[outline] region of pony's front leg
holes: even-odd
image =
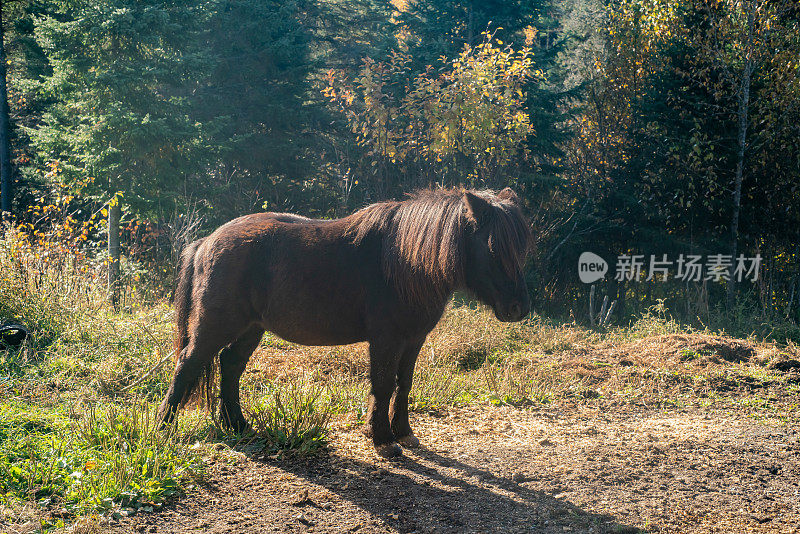
[[[377,454],[386,458],[402,455],[402,449],[396,442],[389,423],[389,406],[392,395],[395,390],[399,356],[397,348],[390,348],[389,344],[371,342],[369,347],[371,388],[365,427],[365,434],[372,437]]]
[[[410,427],[408,409],[409,394],[412,386],[413,374],[416,360],[425,338],[411,343],[403,352],[400,359],[397,376],[397,387],[390,406],[390,421],[392,432],[396,439],[403,447],[414,448],[419,446],[419,441],[414,435]]]

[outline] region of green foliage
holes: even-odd
[[[171,199],[169,195],[200,162],[194,150],[198,136],[197,124],[189,118],[184,82],[192,77],[195,58],[181,53],[193,35],[201,14],[195,3],[117,0],[94,2],[76,0],[55,3],[58,11],[38,19],[36,25],[36,40],[46,53],[52,72],[41,81],[41,96],[52,102],[39,124],[28,132],[41,165],[55,163],[50,172],[52,178],[68,185],[80,193],[108,200],[118,191],[125,191],[126,201],[143,211]]]
[[[631,326],[623,331],[628,339],[639,339],[654,336],[673,334],[685,331],[692,331],[691,327],[687,328],[676,321],[671,315],[665,305],[665,301],[661,300],[658,303],[648,308],[638,317],[632,322]]]
[[[525,140],[534,133],[524,108],[525,98],[523,90],[527,82],[541,74],[534,71],[531,51],[524,48],[518,52],[491,39],[491,35],[485,34],[485,40],[473,48],[468,47],[439,71],[429,70],[412,78],[409,71],[410,55],[401,52],[393,54],[388,64],[366,59],[353,87],[330,74],[326,94],[344,110],[352,130],[370,158],[374,183],[372,187],[379,195],[390,191],[390,170],[408,175],[411,168],[417,169],[420,175],[412,178],[415,185],[427,185],[439,180],[448,183],[465,182],[470,185],[499,184],[510,180],[509,172],[525,158]]]
[[[286,452],[303,455],[315,453],[325,445],[331,413],[329,406],[321,401],[322,390],[319,386],[301,381],[293,381],[289,383],[271,388],[260,394],[245,411],[257,438],[261,439],[268,450]]]
[[[413,125],[422,130],[422,134],[415,133],[416,141],[437,160],[459,153],[469,158],[481,177],[487,177],[495,168],[509,164],[511,160],[525,155],[519,146],[532,132],[528,116],[524,111],[524,98],[523,89],[526,83],[538,74],[533,70],[532,53],[529,49],[523,49],[518,53],[509,48],[502,48],[502,41],[493,43],[489,35],[485,34],[486,40],[473,48],[467,48],[452,61],[449,69],[439,76],[420,76],[406,99]]]
[[[28,342],[38,348],[45,348],[65,336],[76,322],[78,304],[86,301],[80,296],[83,291],[90,293],[94,290],[87,284],[82,283],[80,287],[72,286],[70,291],[66,291],[48,264],[55,251],[31,253],[30,244],[21,233],[9,231],[0,241],[0,264],[3,268],[0,277],[0,317],[21,320],[32,332],[32,339]],[[61,265],[69,276],[74,276],[77,265]],[[75,275],[75,280],[87,281]]]
[[[291,205],[291,200],[322,193],[312,185],[300,182],[296,178],[310,174],[309,159],[305,157],[310,141],[301,134],[300,125],[312,122],[319,113],[319,108],[309,102],[310,76],[314,67],[311,57],[312,31],[303,21],[304,3],[292,1],[225,0],[211,2],[204,6],[205,27],[195,46],[204,63],[196,79],[197,86],[191,102],[191,118],[203,125],[202,150],[212,165],[196,177],[193,189],[204,194],[199,198],[219,220],[229,220],[244,212],[256,211],[266,199],[274,210]],[[231,183],[229,172],[237,176]]]
[[[70,204],[81,224],[119,192],[127,208],[122,224],[136,217],[154,228],[153,256],[176,255],[183,242],[180,213],[188,206],[206,222],[195,234],[246,212],[264,209],[327,216],[341,215],[367,203],[431,185],[515,186],[531,215],[539,243],[529,273],[530,285],[542,288],[536,304],[567,316],[587,299],[574,277],[574,257],[587,248],[612,256],[628,252],[649,254],[716,253],[729,251],[733,209],[732,188],[740,159],[743,172],[739,242],[745,255],[761,252],[771,286],[743,292],[741,299],[767,313],[796,321],[800,317],[798,263],[797,155],[799,15],[790,1],[620,0],[437,2],[211,0],[203,3],[118,0],[49,0],[11,3],[6,11],[12,115],[17,123],[13,138],[22,203],[62,193],[52,185],[59,182],[78,194]],[[620,317],[642,310],[661,297],[692,320],[717,305],[725,284],[685,288],[677,284],[608,284],[602,289],[618,300]],[[746,65],[752,69],[744,158],[738,158],[739,98]],[[36,225],[37,214],[21,212],[29,223]]]
[[[76,416],[74,421],[49,413],[37,411],[35,407],[4,404],[0,406],[0,495],[5,502],[33,499],[42,507],[58,506],[71,515],[80,515],[87,512],[115,510],[130,513],[138,509],[151,509],[178,492],[184,480],[202,475],[202,465],[197,454],[173,432],[160,432],[157,428],[153,412],[145,406],[102,409],[90,408],[81,416]]]
[[[760,277],[771,279],[769,288],[742,283],[741,300],[761,308],[773,320],[798,314],[796,294],[798,286],[797,220],[795,187],[798,147],[785,134],[785,119],[796,121],[797,87],[797,71],[791,58],[800,50],[796,36],[797,14],[787,2],[677,2],[626,0],[607,4],[599,29],[603,44],[583,67],[588,81],[581,113],[573,124],[577,135],[566,144],[567,166],[571,170],[566,195],[569,222],[541,246],[550,251],[545,285],[552,285],[554,301],[572,289],[572,298],[586,303],[589,291],[576,289],[574,273],[564,276],[563,269],[574,264],[580,251],[591,250],[611,258],[621,254],[668,255],[674,261],[679,254],[730,254],[738,158],[742,86],[745,62],[751,56],[750,104],[747,110],[738,254],[774,258],[764,264]],[[610,280],[599,287],[617,301],[622,314],[642,310],[661,297],[686,320],[708,320],[710,310],[723,301],[727,286],[724,282],[682,285],[677,282],[641,282],[622,284]],[[756,31],[748,38],[745,11],[754,12]]]
[[[473,47],[480,43],[482,33],[491,27],[499,29],[498,38],[520,47],[526,42],[527,34],[531,27],[538,27],[544,25],[548,3],[540,0],[485,0],[480,2],[468,1],[435,1],[407,2],[405,8],[400,10],[399,19],[409,34],[405,40],[414,58],[422,66],[433,64],[442,56],[452,57],[458,54],[466,47]]]
[[[163,309],[152,309],[160,324],[110,312],[85,257],[73,250],[70,254],[24,240],[19,233],[9,231],[0,243],[0,316],[17,318],[31,330],[31,335],[21,348],[0,347],[0,387],[5,403],[0,406],[0,498],[5,504],[31,500],[45,509],[65,510],[68,516],[98,511],[128,512],[160,505],[202,471],[198,452],[190,448],[185,434],[158,431],[152,406],[141,403],[116,404],[107,400],[111,396],[119,398],[141,370],[151,366],[170,339]],[[162,373],[154,373],[150,380],[137,386],[142,395],[162,395],[167,377]],[[91,399],[87,407],[76,398]]]

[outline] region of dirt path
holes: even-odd
[[[579,407],[564,409],[528,410],[479,406],[436,415],[416,415],[415,428],[425,447],[408,453],[402,460],[388,461],[377,458],[356,428],[343,424],[334,432],[328,454],[302,462],[265,458],[241,451],[210,466],[212,485],[196,489],[175,504],[156,513],[137,515],[115,525],[117,532],[421,532],[461,533],[466,532],[652,532],[800,532],[800,432],[791,426],[759,423],[748,417],[727,412]]]

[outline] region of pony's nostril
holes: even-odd
[[[516,303],[515,303],[510,306],[510,314],[511,316],[516,318],[521,316],[521,308],[520,304]]]

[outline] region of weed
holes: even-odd
[[[365,411],[364,401],[367,397],[368,393],[368,386],[366,380],[349,377],[343,377],[338,380],[323,380],[324,386],[324,390],[321,397],[326,398],[330,410],[332,414],[336,414],[355,413],[362,420]]]
[[[409,408],[413,411],[423,411],[435,409],[447,406],[467,404],[475,395],[469,379],[456,373],[452,364],[450,366],[434,365],[421,365],[416,370],[411,393],[409,397]]]
[[[273,451],[289,451],[301,455],[313,454],[325,445],[331,414],[328,404],[320,401],[324,390],[318,385],[309,385],[307,381],[292,380],[289,384],[271,387],[246,407],[248,418],[257,437],[264,440],[267,448]]]

